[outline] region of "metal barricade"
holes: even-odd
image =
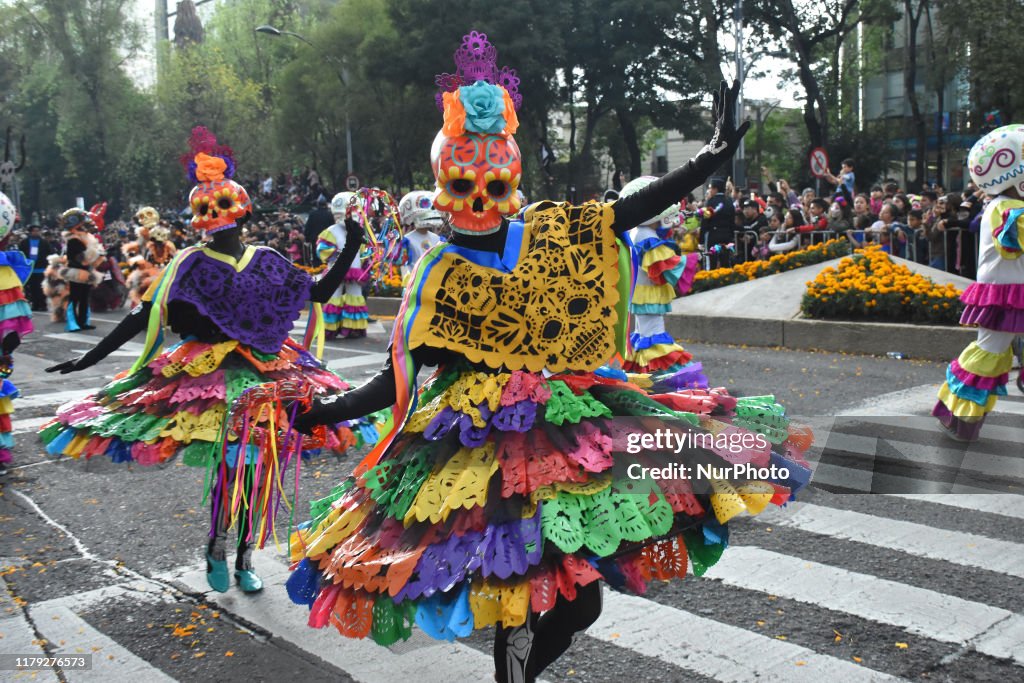
[[[734,263],[742,263],[753,259],[753,249],[757,244],[759,238],[759,234],[756,230],[745,229],[734,231],[734,238],[735,252],[733,260]]]

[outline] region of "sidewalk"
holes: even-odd
[[[826,267],[835,267],[841,259],[835,259],[815,265],[676,299],[666,320],[666,331],[681,341],[740,344],[883,355],[890,351],[901,352],[910,358],[946,361],[958,355],[977,336],[974,329],[927,325],[814,320],[802,317],[799,306],[808,282],[812,280]],[[899,258],[900,263],[940,284],[951,283],[962,290],[973,281]]]

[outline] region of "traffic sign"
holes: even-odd
[[[821,147],[817,147],[812,150],[809,157],[810,168],[812,175],[818,178],[823,177],[829,173],[829,160],[825,149]]]
[[[354,174],[350,174],[346,176],[345,182],[346,190],[354,192],[360,189],[361,185],[359,178]]]

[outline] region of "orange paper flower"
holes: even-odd
[[[504,116],[506,124],[504,132],[510,135],[514,135],[518,128],[519,123],[513,102],[507,90],[503,86],[502,89],[505,107]]]
[[[448,137],[454,137],[462,135],[465,131],[466,113],[465,109],[460,99],[458,90],[443,93],[443,104],[444,108],[442,133]]]
[[[224,179],[224,173],[227,167],[226,162],[221,158],[208,155],[201,152],[195,156],[196,168],[195,176],[200,182],[215,181],[219,181]]]

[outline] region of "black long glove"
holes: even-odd
[[[748,120],[736,128],[736,103],[739,91],[739,82],[735,80],[730,88],[723,80],[718,92],[714,93],[712,110],[715,128],[712,138],[693,159],[633,194],[614,202],[615,220],[612,228],[619,234],[648,221],[673,204],[678,202],[703,183],[712,173],[733,156],[750,125]]]
[[[357,255],[364,240],[364,230],[358,222],[350,218],[346,218],[345,222],[346,230],[346,240],[341,252],[327,273],[313,286],[310,295],[310,299],[315,302],[323,303],[327,302],[343,281]]]
[[[152,306],[151,302],[144,302],[135,308],[105,337],[86,353],[78,357],[47,368],[46,372],[58,372],[65,374],[85,369],[98,363],[146,328]]]

